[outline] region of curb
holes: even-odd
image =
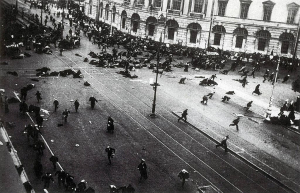
[[[260,171],[261,173],[278,184],[279,185],[283,187],[290,192],[295,193],[297,193],[298,192],[294,190],[288,186],[284,184],[276,178],[261,168],[257,166],[253,163],[245,158],[246,157],[241,156],[237,153],[232,150],[233,149],[228,148],[228,152],[230,153],[244,162],[248,164],[256,170]],[[208,138],[215,143],[219,144],[220,142],[211,136],[195,126],[188,122],[186,122],[188,125],[200,132]],[[176,114],[176,113],[172,111],[171,113],[175,115],[177,117],[181,117]]]
[[[25,189],[27,193],[35,193],[35,192],[31,184],[23,166],[18,156],[17,152],[13,146],[11,140],[10,140],[7,132],[2,123],[0,123],[0,132],[3,137],[7,147],[17,171],[20,176],[21,182],[23,183],[24,189]]]

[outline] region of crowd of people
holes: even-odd
[[[179,45],[171,45],[154,41],[147,37],[143,38],[124,33],[113,28],[111,34],[111,29],[109,25],[103,22],[93,20],[82,13],[77,6],[70,4],[68,14],[58,12],[51,14],[51,5],[42,7],[46,15],[42,23],[39,15],[35,14],[27,15],[22,12],[22,17],[26,17],[31,21],[28,27],[16,24],[9,28],[3,29],[5,33],[1,43],[3,55],[11,56],[20,55],[20,51],[19,46],[24,46],[27,50],[32,48],[38,53],[50,53],[48,48],[52,43],[56,48],[57,42],[61,50],[74,48],[80,41],[80,36],[82,32],[92,43],[97,45],[101,52],[97,53],[90,53],[95,60],[94,64],[107,67],[113,66],[116,64],[125,68],[125,73],[130,75],[131,64],[136,67],[141,64],[149,64],[151,70],[156,65],[150,62],[155,59],[157,53],[157,47],[159,47],[160,57],[164,58],[164,62],[159,63],[159,67],[167,71],[171,71],[174,65],[174,55],[181,57],[189,57],[191,61],[178,67],[185,67],[183,71],[187,72],[189,65],[196,68],[215,71],[220,69],[220,73],[227,74],[239,68],[238,73],[241,73],[241,83],[244,88],[247,84],[247,80],[248,76],[256,77],[255,73],[260,71],[262,67],[267,68],[263,76],[263,83],[267,81],[273,84],[279,80],[275,76],[275,69],[272,73],[268,68],[273,68],[278,63],[280,63],[280,67],[286,69],[291,73],[297,69],[299,65],[298,59],[294,60],[282,57],[264,55],[257,53],[252,54],[240,53],[236,54],[211,47],[207,49],[191,48]],[[44,142],[39,138],[43,124],[43,118],[39,115],[39,109],[35,115],[37,125],[27,124],[24,130],[27,134],[28,143],[32,138],[33,142],[32,147],[37,153],[37,157],[34,164],[34,169],[36,177],[44,181],[44,189],[48,189],[51,181],[54,182],[53,175],[49,172],[44,172],[41,160],[45,146]],[[58,177],[57,181],[59,186],[63,185],[66,191],[87,192],[86,180],[81,180],[77,185],[74,181],[74,177],[62,169],[56,171],[54,175]],[[291,111],[287,117],[291,120],[295,121],[294,111],[299,111],[300,101],[299,96],[295,102],[290,103],[286,102],[281,109],[280,117],[285,116],[284,111]],[[30,111],[26,101],[27,90],[21,90],[20,112],[23,114]],[[141,175],[140,181],[148,179],[146,162],[143,158],[138,166]],[[64,38],[63,35],[64,24],[60,21],[60,16],[64,18],[69,19],[70,29]],[[107,153],[109,164],[112,164],[111,159],[114,155],[116,150],[109,146],[105,150]],[[207,105],[209,100],[216,92],[211,92],[204,96],[201,103]],[[114,130],[113,119],[109,116],[107,131],[113,133]],[[226,142],[230,136],[226,136],[216,147],[223,146],[226,152],[228,151]],[[58,157],[52,155],[49,160],[52,163],[55,170],[58,162]],[[188,109],[185,109],[178,121],[183,120],[187,122]],[[89,98],[92,110],[98,101],[93,95]],[[66,109],[62,112],[64,122],[66,122],[70,111]],[[238,124],[241,118],[237,118],[228,126],[235,126],[239,130]],[[183,179],[182,187],[187,177],[186,171],[182,171],[179,178]],[[225,69],[227,62],[233,58],[237,59],[231,65],[230,69]],[[259,88],[260,83],[254,89],[253,94],[261,95],[262,93]],[[143,60],[138,60],[136,56],[141,55],[147,50],[146,58]],[[60,104],[56,98],[53,103],[55,113]],[[211,77],[206,79],[206,84],[210,81],[215,81],[216,75],[214,72]],[[281,83],[286,83],[291,75],[287,74],[282,79]],[[38,102],[43,98],[38,90],[35,95]],[[134,188],[130,184],[126,187],[128,192],[134,192]],[[76,113],[80,105],[77,99],[74,103]],[[252,105],[253,101],[249,101],[246,106],[247,112]],[[222,97],[223,102],[229,101],[230,97],[226,95]],[[207,54],[207,51],[219,53],[215,56]],[[117,191],[116,186],[110,187],[111,192]],[[31,3],[30,8],[34,9],[36,5]],[[179,83],[184,84],[185,79],[181,79]],[[246,63],[244,59],[249,62],[251,57],[252,63]],[[121,45],[126,51],[120,50]],[[51,22],[52,27],[47,26]]]

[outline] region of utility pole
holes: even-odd
[[[279,73],[279,66],[280,62],[279,60],[277,65],[275,77],[273,84],[271,96],[269,102],[269,106],[266,113],[266,120],[267,120],[271,119],[268,117],[270,116],[272,111],[273,97],[274,90],[276,81],[277,81],[278,71]]]
[[[294,62],[297,52],[298,45],[300,32],[300,17],[298,23],[297,35],[295,45],[296,43],[295,48],[293,53],[292,64],[294,68]]]
[[[43,11],[42,13],[43,7],[43,0],[41,0],[41,25],[43,25],[42,16],[42,15]]]
[[[206,47],[207,49],[210,45],[210,39],[212,27],[213,19],[213,14],[214,8],[215,0],[213,0],[212,4],[211,13],[210,18],[211,16],[210,21],[210,25],[208,39],[207,47]]]
[[[160,48],[162,41],[162,33],[160,36],[159,45],[157,49],[157,58],[156,73],[156,79],[154,85],[154,97],[152,107],[152,113],[150,114],[150,118],[151,117],[155,118],[156,116],[155,112],[156,104],[156,97],[158,82],[157,84],[158,77],[158,73],[160,57]]]

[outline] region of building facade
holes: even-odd
[[[273,53],[278,55],[291,57],[295,49],[297,39],[300,14],[299,12],[300,0],[194,0],[116,0],[112,1],[108,0],[85,0],[85,14],[93,19],[105,22],[122,31],[137,36],[145,37],[146,36],[157,41],[161,39],[163,42],[173,44],[180,44],[185,46],[205,48],[211,46],[225,50],[250,53],[257,52],[264,54],[268,54]],[[297,55],[300,55],[300,49],[298,45],[297,50]]]

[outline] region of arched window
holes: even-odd
[[[131,18],[132,27],[132,31],[134,32],[138,32],[137,31],[139,27],[140,17],[137,13],[134,13]]]
[[[155,27],[157,23],[157,19],[155,17],[151,16],[147,18],[146,23],[147,28],[148,32],[149,37],[150,36],[153,36],[154,35]]]
[[[116,11],[116,7],[114,6],[113,5],[112,12],[112,22],[115,22]]]
[[[294,35],[291,33],[283,32],[285,33],[282,33],[279,37],[279,41],[281,41],[281,53],[286,54],[287,54],[289,50],[293,44],[293,43],[295,40]]]
[[[166,25],[168,29],[168,39],[170,40],[174,40],[175,34],[175,33],[179,27],[179,26],[176,20],[168,20],[166,23]]]
[[[121,14],[121,26],[123,30],[126,26],[126,23],[127,13],[124,9]]]
[[[224,27],[225,26],[219,25],[215,25],[212,30],[212,31],[214,34],[214,40],[213,45],[220,45],[221,41],[222,35],[226,33],[226,31]]]
[[[107,4],[105,8],[105,20],[108,20],[109,14],[109,4]]]
[[[192,43],[196,43],[197,37],[200,32],[202,28],[201,28],[200,24],[196,23],[192,23],[187,26],[187,30],[188,30],[190,34],[189,35],[189,42]]]
[[[89,2],[89,14],[92,14],[92,9],[93,1],[91,0]]]
[[[263,51],[264,51],[271,37],[271,35],[269,31],[265,30],[261,30],[257,32],[256,35],[256,36],[258,40],[258,50]]]
[[[100,8],[100,18],[104,17],[103,16],[103,2],[101,2],[99,6]]]
[[[247,38],[248,34],[248,31],[244,28],[239,27],[235,29],[233,33],[236,37],[236,42],[235,47],[238,48],[242,48],[243,44],[243,40]]]

